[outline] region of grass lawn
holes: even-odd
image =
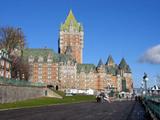
[[[66,96],[62,99],[52,98],[46,97],[34,99],[27,100],[13,103],[10,103],[0,104],[0,109],[4,109],[15,108],[20,108],[29,107],[42,106],[55,104],[59,104],[66,103],[64,104],[68,103],[66,104],[72,103],[86,101],[91,101],[95,100],[95,96],[90,96],[80,95],[76,95],[74,96]]]

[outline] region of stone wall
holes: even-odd
[[[28,99],[36,98],[40,97],[45,96],[45,90],[47,90],[43,87],[26,87],[18,86],[4,85],[0,85],[0,103],[8,103],[12,102],[25,100]]]

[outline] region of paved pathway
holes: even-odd
[[[59,105],[43,107],[28,109],[19,109],[15,110],[1,111],[0,114],[0,120],[148,120],[144,117],[139,117],[140,116],[144,116],[145,114],[142,107],[138,104],[140,103],[136,103],[133,101],[114,101],[116,102],[108,103],[99,103],[93,102],[85,103],[81,103],[69,105]],[[139,116],[138,117],[134,117],[137,116]]]
[[[138,102],[135,102],[131,111],[129,115],[128,116],[128,120],[152,120],[149,115],[150,114],[148,114],[144,111],[144,107]]]

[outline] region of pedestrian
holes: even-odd
[[[104,99],[105,95],[104,92],[101,92],[100,95],[101,103],[105,102],[104,101]]]
[[[110,97],[106,94],[104,98],[104,100],[109,101],[107,102],[111,103]]]
[[[121,102],[121,95],[119,93],[119,99]]]
[[[101,102],[101,98],[100,95],[97,95],[96,97],[96,101],[99,102]]]
[[[128,95],[126,97],[128,102]]]

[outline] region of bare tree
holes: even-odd
[[[4,48],[5,49],[7,50],[10,57],[12,61],[12,75],[11,73],[12,77],[13,78],[17,78],[23,80],[21,79],[25,80],[28,80],[29,78],[29,66],[28,62],[23,59],[22,56],[22,51],[26,45],[26,41],[24,35],[24,34],[21,29],[22,28],[7,27],[3,27],[1,28],[0,29],[0,49]]]
[[[10,56],[12,52],[16,49],[17,49],[21,50],[25,47],[26,43],[25,39],[24,34],[21,29],[22,28],[7,27],[4,27],[0,28],[0,48],[5,48],[8,52]]]
[[[29,80],[30,72],[29,73],[30,68],[29,67],[29,63],[26,61],[28,60],[26,60],[21,57],[18,57],[15,59],[14,60],[12,63],[12,78],[18,79],[17,78],[21,80],[27,80],[28,81]]]

